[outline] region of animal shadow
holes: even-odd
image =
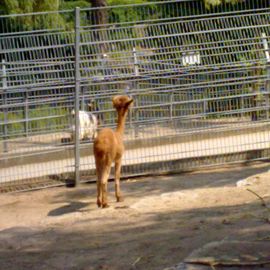
[[[71,202],[67,205],[65,205],[55,209],[51,210],[48,214],[48,216],[60,216],[66,214],[68,214],[74,212],[82,212],[86,210],[80,210],[83,208],[89,205],[89,203],[77,202]]]

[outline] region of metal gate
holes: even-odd
[[[0,191],[30,189],[64,184],[69,180],[73,181],[75,176],[83,181],[95,180],[91,140],[70,141],[74,123],[71,111],[86,110],[88,102],[93,105],[93,113],[99,116],[100,127],[114,127],[116,116],[110,100],[116,94],[131,95],[136,100],[126,124],[125,141],[126,149],[122,171],[125,176],[186,170],[212,165],[268,158],[270,149],[269,114],[270,74],[269,38],[270,34],[270,6],[263,0],[247,1],[236,4],[225,4],[215,7],[205,7],[202,1],[181,0],[177,1],[153,2],[142,5],[132,5],[51,12],[0,16],[1,99],[0,110]],[[106,22],[94,21],[101,11],[106,18]]]

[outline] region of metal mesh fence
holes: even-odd
[[[80,110],[86,110],[88,102],[93,104],[93,113],[98,115],[100,126],[114,127],[116,115],[112,107],[111,98],[117,94],[126,94],[134,97],[135,105],[131,110],[126,125],[125,143],[126,149],[123,165],[123,175],[129,175],[191,169],[201,166],[254,159],[269,158],[269,114],[270,74],[269,63],[270,9],[266,1],[256,0],[205,8],[203,1],[170,1],[145,4],[85,9],[80,10],[80,26],[76,28],[80,38],[79,50],[80,88]],[[75,11],[63,11],[23,15],[0,16],[0,56],[2,60],[1,75],[0,131],[1,153],[0,185],[6,187],[25,183],[25,188],[33,188],[32,183],[49,186],[73,177],[74,167],[74,142],[70,140],[74,123],[71,112],[74,108],[75,94]],[[91,140],[80,142],[80,169],[83,180],[95,179]],[[105,18],[100,25],[100,11]]]

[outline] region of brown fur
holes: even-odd
[[[120,177],[122,157],[124,152],[123,136],[125,123],[128,110],[133,101],[132,99],[127,96],[117,96],[112,99],[113,105],[116,110],[118,115],[117,123],[117,127],[115,131],[111,129],[107,128],[102,129],[98,134],[94,142],[94,153],[96,166],[97,180],[97,203],[98,207],[108,207],[107,194],[107,185],[112,163],[115,162],[115,195],[118,202],[123,201],[120,191]]]

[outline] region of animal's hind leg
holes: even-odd
[[[102,205],[102,197],[101,182],[101,172],[99,168],[97,168],[97,203],[98,207],[101,207]]]
[[[111,163],[110,165],[106,165],[102,173],[101,184],[100,182],[102,194],[102,208],[106,208],[109,207],[108,202],[107,196],[107,192],[108,180],[111,168]]]
[[[115,194],[117,202],[119,202],[123,201],[123,197],[121,196],[120,187],[120,182],[121,166],[121,158],[120,158],[115,161]]]
[[[107,194],[107,184],[111,168],[112,161],[106,155],[102,156],[99,156],[95,155],[96,170],[97,176],[97,203],[98,207],[104,207],[102,208],[108,207]]]

